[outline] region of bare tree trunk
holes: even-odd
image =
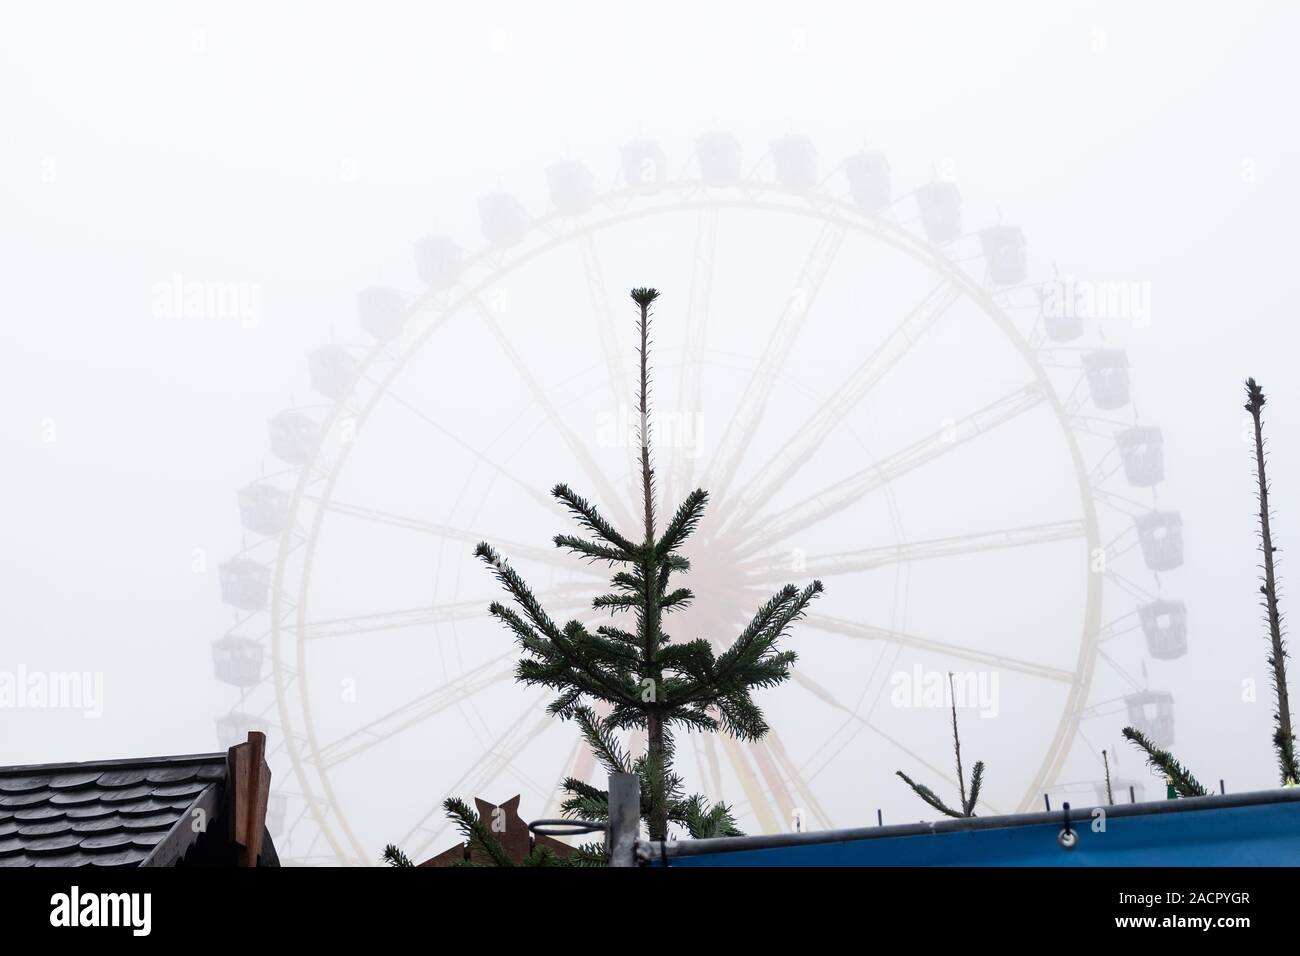
[[[644,556],[642,566],[644,592],[642,609],[646,662],[651,684],[642,694],[650,694],[647,722],[648,753],[650,765],[649,781],[651,802],[649,828],[651,840],[667,840],[668,813],[665,780],[669,770],[665,742],[665,730],[662,717],[657,708],[662,687],[661,675],[654,664],[660,641],[660,611],[658,593],[658,562],[654,554],[655,543],[654,483],[651,456],[650,422],[648,412],[648,331],[650,302],[641,304],[640,341],[639,421],[644,524]]]
[[[948,672],[952,719],[954,748],[956,760],[956,767],[959,786],[961,803],[965,806],[967,799],[963,767],[962,767],[955,701],[955,694],[953,674]]]

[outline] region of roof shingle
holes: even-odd
[[[191,805],[226,778],[226,753],[150,759],[0,768],[0,866],[56,865],[71,866],[130,866],[142,864]]]

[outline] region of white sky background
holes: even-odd
[[[265,454],[265,419],[304,393],[303,354],[337,329],[353,330],[356,290],[378,281],[411,286],[409,243],[430,231],[478,241],[475,197],[501,187],[540,207],[548,163],[581,158],[608,177],[619,145],[638,133],[661,141],[674,167],[686,161],[694,135],[718,125],[736,132],[751,160],[771,138],[793,131],[811,135],[825,164],[866,145],[888,153],[899,181],[923,182],[933,164],[950,159],[973,216],[1019,223],[1037,259],[1073,273],[1150,282],[1154,321],[1126,336],[1141,417],[1165,428],[1167,473],[1160,500],[1184,513],[1188,559],[1171,586],[1192,607],[1192,653],[1163,681],[1179,700],[1178,755],[1206,778],[1240,790],[1273,783],[1263,632],[1255,604],[1253,482],[1242,430],[1241,380],[1252,374],[1266,386],[1279,545],[1300,542],[1300,396],[1293,266],[1300,259],[1296,49],[1298,16],[1282,4],[844,4],[255,4],[9,5],[0,17],[0,415],[5,450],[0,468],[0,667],[104,672],[107,711],[98,722],[60,711],[5,712],[1,764],[212,750],[212,721],[231,698],[212,678],[208,643],[230,620],[216,596],[215,565],[240,544],[233,491],[257,475]],[[175,276],[260,283],[263,321],[252,331],[226,320],[170,322],[150,314],[153,285]],[[1240,682],[1259,679],[1261,703],[1240,705]],[[208,549],[210,571],[191,574],[192,549]],[[946,736],[936,733],[933,760],[947,766]],[[57,423],[58,441],[42,442],[44,420]]]

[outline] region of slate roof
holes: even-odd
[[[226,779],[226,752],[212,754],[0,768],[0,866],[149,866],[149,856],[199,799],[207,801]]]

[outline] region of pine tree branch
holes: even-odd
[[[614,611],[639,609],[643,603],[643,599],[635,594],[606,594],[597,596],[592,602],[592,610],[607,610]]]
[[[611,584],[618,589],[638,598],[643,602],[648,592],[642,571],[638,569],[632,572],[621,571],[612,575]]]
[[[527,585],[506,561],[486,542],[482,542],[475,548],[475,555],[491,568],[494,575],[524,612],[533,625],[547,637],[554,640],[559,636],[558,628]]]
[[[694,598],[693,592],[687,588],[679,588],[660,598],[660,609],[664,612],[681,609],[690,606]]]
[[[1146,753],[1147,760],[1151,767],[1162,772],[1171,783],[1176,793],[1183,797],[1205,796],[1207,792],[1191,773],[1176,760],[1171,753],[1158,747],[1139,731],[1132,727],[1125,727],[1122,732],[1124,737]]]
[[[786,585],[758,609],[750,623],[723,653],[718,658],[716,672],[713,679],[717,685],[726,681],[737,664],[753,642],[766,632],[784,609],[788,608],[798,595],[798,589],[793,585]]]
[[[603,843],[591,843],[583,844],[575,848],[568,861],[568,866],[581,867],[600,867],[608,865],[608,857]]]
[[[625,630],[615,627],[607,625],[601,625],[596,628],[597,633],[610,639],[635,647],[639,647],[639,640],[637,636]]]
[[[484,824],[479,815],[459,798],[449,798],[444,801],[443,806],[448,818],[454,822],[473,850],[476,846],[486,855],[493,865],[500,867],[509,867],[514,865],[505,851],[489,828]]]
[[[513,610],[497,602],[493,602],[489,607],[489,613],[507,626],[515,635],[517,643],[523,648],[533,654],[544,657],[554,653],[553,645],[539,634]]]
[[[721,802],[711,806],[706,798],[700,794],[695,794],[674,809],[675,822],[683,823],[692,839],[706,839],[744,835],[737,826],[730,807]]]
[[[696,489],[689,494],[679,507],[655,547],[658,557],[663,558],[676,551],[681,544],[696,528],[703,515],[709,497],[707,492],[702,489]]]
[[[953,734],[954,748],[961,803],[967,815],[969,815],[966,790],[961,757],[961,750],[956,711],[953,675],[948,673]]]
[[[601,515],[593,504],[574,492],[564,482],[553,486],[551,494],[565,506],[578,521],[582,525],[605,541],[620,554],[620,560],[635,560],[639,549],[617,531],[611,523]]]
[[[535,845],[523,863],[524,867],[548,867],[565,865],[564,861],[560,860],[553,850],[543,845]]]
[[[554,544],[559,548],[563,548],[580,557],[595,561],[605,561],[613,563],[625,562],[629,560],[622,551],[611,546],[585,540],[574,535],[558,534],[553,537]]]
[[[906,782],[916,795],[933,808],[950,817],[959,818],[964,814],[950,808],[931,790],[927,787],[914,781],[902,771],[896,771],[896,775]]]
[[[672,644],[661,649],[657,656],[657,662],[662,668],[686,675],[694,682],[707,681],[712,673],[715,661],[712,644],[707,639],[698,639],[689,642]],[[675,695],[670,698],[676,699]]]
[[[983,781],[985,766],[982,761],[977,761],[973,768],[969,794],[963,805],[965,817],[974,817],[974,809],[977,805]]]
[[[385,848],[382,856],[383,860],[391,866],[403,868],[416,866],[408,857],[396,844],[388,844]]]
[[[714,688],[728,688],[734,684],[745,668],[756,664],[786,632],[790,625],[804,615],[808,606],[823,590],[822,582],[815,580],[800,593],[794,585],[787,585],[761,608],[751,623],[729,648],[719,656],[713,682]]]
[[[609,773],[630,773],[628,757],[611,731],[589,707],[578,707],[573,712],[573,718],[589,748]]]
[[[720,699],[716,704],[723,728],[733,736],[741,740],[758,740],[770,729],[763,716],[761,711],[754,703],[747,691],[736,691]]]
[[[585,691],[579,687],[571,687],[563,692],[548,705],[547,710],[548,714],[565,718],[572,716],[574,710],[578,705]]]

